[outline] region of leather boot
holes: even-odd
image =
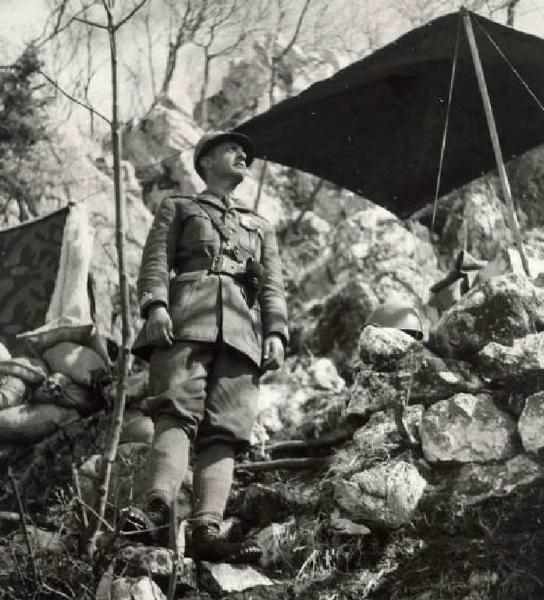
[[[158,499],[152,499],[144,510],[132,507],[123,510],[121,516],[123,520],[123,525],[121,531],[131,542],[155,545],[168,546],[169,542],[170,512],[170,508],[162,501]]]
[[[197,525],[193,531],[192,538],[191,552],[193,559],[215,562],[223,562],[241,564],[254,564],[258,562],[262,555],[262,551],[258,545],[249,541],[236,542],[230,541],[224,538],[220,533],[219,526],[214,523]]]

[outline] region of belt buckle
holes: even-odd
[[[217,255],[213,257],[213,258],[210,270],[214,272],[220,272],[225,269],[224,268],[224,256],[222,255]]]

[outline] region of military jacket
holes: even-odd
[[[172,196],[163,199],[157,211],[143,251],[142,261],[137,285],[141,314],[145,318],[150,305],[159,302],[167,307],[172,320],[175,339],[209,342],[221,341],[237,349],[260,366],[262,359],[263,336],[278,334],[286,345],[288,339],[287,312],[281,265],[274,230],[265,219],[254,212],[235,203],[227,209],[220,199],[208,192],[195,197]],[[250,306],[243,285],[230,275],[212,272],[208,269],[189,271],[185,268],[197,259],[220,255],[235,256],[232,247],[238,248],[244,257],[251,257],[263,265],[265,273],[262,288],[257,300]],[[144,358],[149,358],[153,345],[146,339],[145,326],[138,336],[133,348],[134,353]],[[210,215],[219,217],[230,237],[230,243],[225,243],[215,225],[198,203],[202,203]]]

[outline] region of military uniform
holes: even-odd
[[[264,218],[234,202],[229,205],[209,191],[194,197],[172,196],[164,199],[158,209],[144,249],[138,285],[141,312],[144,319],[153,304],[160,303],[167,307],[172,321],[175,342],[170,346],[154,347],[143,328],[134,345],[133,353],[150,360],[150,404],[154,413],[180,418],[187,433],[194,440],[198,429],[199,441],[222,440],[244,445],[247,441],[255,413],[257,383],[262,362],[263,337],[275,334],[286,344],[288,340],[286,304],[279,256],[274,231]],[[249,258],[263,266],[262,285],[257,296],[239,279]]]

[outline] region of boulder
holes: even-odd
[[[426,487],[426,482],[412,464],[401,460],[383,463],[373,468],[354,474],[347,480],[340,480],[333,483],[333,491],[336,504],[347,517],[355,522],[364,521],[380,527],[395,528],[410,521],[414,513]]]
[[[310,383],[319,390],[329,390],[339,392],[344,388],[345,382],[339,375],[335,365],[329,358],[320,358],[311,364],[308,370],[310,377]]]
[[[360,453],[366,456],[374,456],[392,453],[406,447],[408,441],[419,439],[419,428],[422,418],[424,409],[422,405],[412,405],[406,407],[401,415],[395,415],[396,411],[391,409],[373,414],[365,426],[357,430],[353,437],[353,442],[358,446]],[[407,430],[410,440],[406,439],[403,429]],[[399,418],[403,423],[399,431]]]
[[[512,346],[508,346],[495,342],[488,343],[475,357],[475,361],[482,375],[490,380],[493,384],[505,386],[509,389],[530,393],[538,390],[541,386],[541,381],[544,376],[544,334],[530,334],[522,338],[515,339]]]
[[[359,372],[353,385],[349,390],[350,396],[346,414],[347,418],[353,421],[364,420],[374,412],[397,406],[407,399],[411,380],[410,373],[405,371],[397,372],[376,372],[372,370],[365,370]]]
[[[459,393],[477,393],[483,391],[484,384],[480,377],[473,371],[468,363],[454,359],[445,359],[426,353],[406,362],[404,357],[399,363],[400,371],[377,371],[365,368],[357,373],[354,384],[350,389],[350,398],[346,415],[353,419],[364,418],[370,414],[399,404],[418,403],[428,406]]]
[[[166,600],[166,597],[157,584],[152,581],[147,574],[143,576],[135,578],[129,577],[114,577],[108,572],[102,576],[96,591],[96,600]]]
[[[508,459],[515,455],[517,451],[516,428],[515,420],[508,414],[498,409],[490,396],[483,394],[477,396],[469,394],[461,393],[449,399],[438,402],[425,411],[420,428],[420,435],[424,456],[431,462],[484,462]]]
[[[358,345],[358,355],[365,364],[373,365],[376,370],[383,371],[395,370],[398,366],[398,361],[403,358],[409,353],[415,360],[424,353],[424,349],[423,345],[408,334],[396,328],[382,327],[378,327],[371,325],[367,325],[363,330],[359,338]]]
[[[514,492],[521,486],[528,485],[544,477],[544,468],[526,455],[520,454],[502,463],[489,465],[469,464],[463,466],[452,483],[452,494],[451,501],[453,505],[463,506],[480,502],[492,497],[501,498]]]
[[[526,399],[525,406],[518,421],[518,429],[521,439],[522,444],[526,452],[538,454],[541,454],[544,449],[544,392],[539,392],[530,396]]]
[[[116,556],[116,570],[130,576],[151,576],[163,589],[167,584],[172,572],[175,558],[172,549],[161,547],[152,547],[141,544],[126,546],[120,549]],[[197,582],[196,567],[194,561],[189,558],[180,558],[177,565],[177,590],[197,590]]]
[[[354,522],[351,520],[344,517],[341,517],[338,511],[334,511],[330,520],[330,529],[337,538],[351,538],[356,537],[360,538],[372,534],[371,530],[363,524]]]
[[[271,586],[275,583],[252,566],[244,565],[237,565],[222,563],[201,562],[199,565],[199,580],[200,586],[208,592],[215,598],[221,598],[229,594],[236,592],[240,592],[254,588],[264,586]]]
[[[429,346],[440,355],[461,358],[471,357],[490,342],[497,342],[510,347],[516,338],[521,338],[540,329],[542,325],[541,316],[544,312],[544,290],[534,286],[526,277],[510,274],[486,280],[472,289],[458,302],[443,314],[436,326],[430,333]]]
[[[279,562],[284,554],[281,548],[291,534],[293,536],[295,524],[294,518],[282,523],[272,523],[253,536],[253,540],[258,544],[262,551],[262,555],[260,563],[263,567],[270,567]]]

